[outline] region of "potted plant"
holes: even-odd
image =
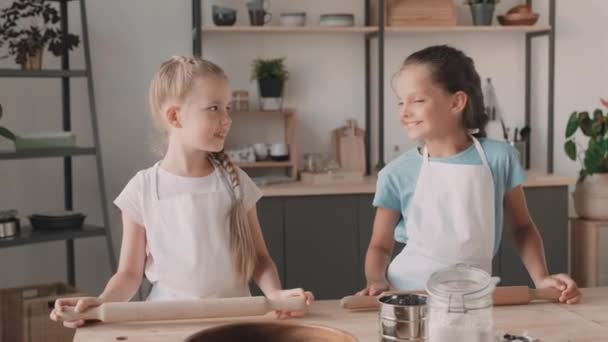
[[[283,91],[285,82],[288,78],[288,72],[285,67],[284,63],[285,59],[283,58],[278,58],[274,59],[258,59],[254,60],[253,65],[252,80],[257,80],[261,99],[261,105],[262,109],[266,109],[262,100],[265,98],[270,98],[279,99],[279,109],[283,108],[282,107]]]
[[[573,160],[580,160],[581,168],[575,190],[573,194],[574,204],[577,213],[580,217],[588,219],[604,220],[608,219],[608,113],[603,113],[601,109],[595,109],[592,118],[588,112],[573,112],[570,117],[566,129],[566,141],[564,146],[567,156]],[[586,150],[575,141],[574,134],[579,130],[589,139]],[[608,102],[602,102],[608,109]]]
[[[68,33],[64,35],[59,26],[60,17],[58,11],[45,0],[15,0],[12,5],[0,11],[0,48],[6,43],[8,47],[8,54],[0,58],[13,56],[16,63],[21,65],[24,70],[40,70],[42,63],[42,56],[45,48],[56,56],[61,56],[65,50],[71,50],[79,45],[79,36]]]
[[[478,26],[481,25],[491,25],[494,14],[495,6],[500,0],[466,0],[466,2],[470,7],[472,17],[474,25]]]
[[[16,137],[14,133],[5,127],[4,126],[0,126],[0,136],[5,138],[14,142],[16,139]],[[3,108],[1,104],[0,106],[0,119],[2,118],[3,112]]]

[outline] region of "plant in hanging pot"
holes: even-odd
[[[21,65],[24,70],[41,70],[43,50],[48,49],[54,56],[61,56],[65,50],[71,50],[79,45],[79,36],[69,33],[63,34],[60,27],[60,17],[58,11],[45,0],[15,0],[10,6],[0,11],[0,49],[5,43],[8,47],[8,54],[0,58],[6,58],[13,55],[16,63]]]
[[[466,0],[466,4],[470,6],[471,13],[473,20],[474,25],[478,26],[483,25],[491,25],[495,9],[495,5],[501,0]]]
[[[608,113],[603,113],[601,109],[595,109],[592,118],[588,112],[573,112],[570,117],[566,129],[566,141],[564,146],[566,154],[571,159],[581,161],[581,168],[578,181],[573,195],[575,210],[580,217],[587,219],[608,220]],[[586,150],[576,142],[574,135],[579,129],[589,140]],[[608,103],[604,104],[608,107]]]
[[[288,78],[289,74],[284,65],[285,58],[278,58],[274,59],[258,59],[254,60],[253,65],[252,80],[257,80],[261,99],[261,108],[266,110],[263,99],[266,98],[273,98],[279,100],[279,104],[278,109],[282,109],[282,103],[284,86],[285,82]]]

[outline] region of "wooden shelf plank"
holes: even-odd
[[[551,26],[547,25],[515,26],[503,26],[499,25],[485,26],[459,25],[455,26],[421,26],[385,27],[386,33],[420,33],[449,32],[455,33],[460,32],[493,33],[547,33],[551,31]],[[271,26],[204,26],[201,32],[214,33],[374,33],[378,32],[378,28],[373,26],[369,27],[323,27],[317,26],[295,27]]]
[[[20,151],[0,151],[0,160],[19,159],[33,159],[44,158],[63,157],[68,156],[89,155],[93,155],[97,152],[95,147],[75,147],[73,148],[53,148],[35,149]]]
[[[376,32],[378,31],[376,27],[364,27],[360,26],[346,27],[334,27],[312,26],[295,27],[275,26],[202,26],[202,32],[215,33],[342,33],[359,34]]]
[[[86,70],[42,70],[33,71],[29,70],[13,69],[0,69],[0,77],[23,78],[51,78],[74,77],[86,77],[87,75]]]
[[[40,243],[73,239],[85,238],[105,235],[105,229],[101,227],[86,225],[82,228],[78,229],[47,230],[34,230],[30,227],[22,227],[21,232],[18,237],[4,238],[0,239],[0,248],[19,246]]]
[[[517,26],[504,26],[494,25],[492,26],[444,26],[412,27],[386,27],[386,33],[426,33],[441,32],[450,33],[464,32],[487,33],[536,33],[549,32],[551,31],[551,27],[547,25]]]

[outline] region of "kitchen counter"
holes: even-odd
[[[521,306],[498,307],[494,310],[496,330],[519,334],[526,332],[541,339],[541,341],[568,342],[608,341],[608,288],[595,288],[593,289],[583,289],[584,299],[579,305],[567,305],[539,303]],[[94,324],[78,329],[74,341],[78,342],[125,341],[131,342],[180,341],[200,330],[220,324],[251,319],[240,318],[228,320],[224,319],[160,322],[151,322],[104,324]],[[354,334],[361,342],[378,341],[378,312],[349,312],[340,308],[338,301],[320,301],[315,303],[307,317],[291,320],[295,322],[324,325],[344,330]],[[267,320],[273,318],[263,317],[256,320]]]
[[[303,196],[320,195],[366,194],[372,194],[375,192],[376,180],[376,176],[367,176],[362,181],[345,184],[323,185],[312,185],[299,182],[262,186],[260,187],[265,197]],[[543,187],[566,186],[575,184],[576,180],[575,178],[535,172],[528,172],[526,181],[523,187]]]

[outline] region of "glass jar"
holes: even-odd
[[[493,293],[500,278],[491,277],[486,271],[462,264],[458,264],[438,271],[432,274],[427,283],[427,291],[429,298],[428,342],[451,341],[492,342],[496,340],[494,331],[493,310]]]
[[[240,90],[236,90],[238,91],[233,91],[232,106],[232,110],[237,111],[249,111],[249,95],[248,91]]]

